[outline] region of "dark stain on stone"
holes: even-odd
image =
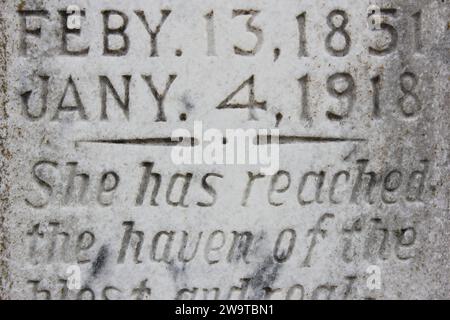
[[[178,266],[172,261],[171,263],[167,264],[167,267],[169,271],[175,282],[178,282],[180,278],[183,278],[186,272],[186,264],[182,264],[182,266]]]
[[[103,245],[100,249],[94,262],[93,261],[91,276],[95,277],[100,273],[105,266],[109,253],[108,249],[106,245]]]
[[[194,104],[191,102],[190,98],[186,95],[184,95],[181,100],[184,105],[185,109],[189,111],[195,108]]]
[[[262,288],[271,287],[278,276],[281,265],[277,263],[273,260],[272,256],[268,256],[263,263],[259,265],[257,270],[253,274],[253,276],[249,277],[251,280],[249,284],[254,294],[248,298],[251,300],[261,300],[264,296],[265,292]]]

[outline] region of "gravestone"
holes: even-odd
[[[352,1],[348,0],[172,1],[1,0],[0,41],[1,124],[0,157],[0,278],[1,299],[392,299],[449,298],[450,285],[449,89],[450,9],[449,0]]]

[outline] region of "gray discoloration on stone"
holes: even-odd
[[[259,269],[252,275],[250,285],[253,290],[258,292],[254,296],[250,296],[250,299],[257,300],[264,298],[264,288],[273,286],[280,268],[281,268],[281,265],[275,264],[272,257],[267,257],[258,267]]]
[[[93,264],[92,272],[91,274],[93,277],[97,277],[105,267],[106,261],[107,263],[108,253],[108,247],[106,246],[102,246],[99,251],[97,256]]]
[[[163,4],[142,0],[0,1],[0,299],[73,299],[93,297],[97,299],[201,299],[205,298],[238,299],[448,299],[450,295],[450,129],[449,57],[450,49],[450,5],[448,0],[330,0],[193,1],[175,0]],[[202,121],[203,129],[279,129],[279,170],[270,175],[251,165],[175,164],[172,152],[178,142],[170,140],[175,129],[194,130],[195,121]],[[75,3],[84,11],[80,34],[71,31],[63,41],[64,9]],[[367,23],[368,5],[379,6],[379,30],[370,30]],[[66,272],[73,267],[81,270],[80,289],[72,288],[74,278]],[[220,143],[228,147],[233,139],[223,138]],[[187,146],[200,143],[193,138]],[[261,134],[255,141],[262,147]]]

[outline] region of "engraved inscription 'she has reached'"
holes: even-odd
[[[449,298],[450,290],[450,129],[449,57],[450,49],[450,2],[446,0],[234,0],[230,1],[64,0],[0,0],[0,299],[373,299]]]

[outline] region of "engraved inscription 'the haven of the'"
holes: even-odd
[[[450,297],[450,129],[449,57],[450,49],[450,2],[446,0],[316,0],[206,1],[84,0],[0,1],[0,299],[409,299]]]

